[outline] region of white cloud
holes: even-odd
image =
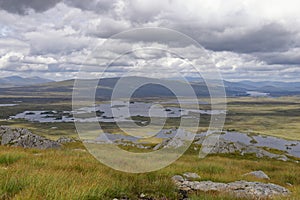
[[[288,0],[284,1],[274,0],[231,0],[227,1],[193,0],[186,2],[178,0],[167,1],[115,0],[96,0],[86,1],[72,0],[50,1],[43,5],[27,0],[26,10],[14,1],[0,5],[4,9],[0,10],[0,62],[1,76],[20,71],[37,75],[44,75],[48,73],[55,78],[59,79],[75,77],[82,63],[87,70],[96,74],[100,63],[104,63],[117,56],[125,50],[130,49],[131,45],[121,40],[114,40],[104,52],[92,52],[96,45],[102,42],[107,38],[121,31],[136,27],[142,27],[157,26],[175,29],[184,33],[196,40],[207,49],[207,55],[216,61],[216,65],[225,77],[229,79],[256,78],[262,79],[271,77],[275,79],[281,76],[292,80],[299,75],[300,25],[299,1]],[[108,72],[112,76],[130,68],[137,63],[144,67],[164,65],[171,72],[167,75],[171,76],[175,74],[170,69],[186,74],[193,73],[182,61],[161,56],[159,52],[139,51],[130,56],[121,58],[114,66],[116,72]],[[192,46],[186,46],[177,44],[169,48],[186,56],[196,65],[201,66],[207,61],[198,49]],[[150,33],[143,35],[135,35],[133,39],[142,40],[133,48],[148,46],[154,41],[146,40],[154,36]],[[161,35],[155,46],[160,46],[168,49],[167,43],[168,35]],[[87,56],[92,53],[100,57],[91,58]]]

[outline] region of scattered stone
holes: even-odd
[[[153,149],[154,150],[158,150],[164,148],[169,148],[176,149],[182,147],[184,145],[184,141],[179,138],[175,138],[177,137],[174,138],[165,140],[161,143],[157,144]]]
[[[282,161],[288,161],[293,159],[288,158],[289,154],[280,154],[272,153],[260,147],[251,144],[249,145],[245,144],[241,142],[236,142],[228,141],[222,138],[217,137],[217,145],[212,141],[212,148],[207,147],[206,149],[205,147],[201,150],[205,153],[216,154],[238,154],[242,155],[249,154],[254,155],[258,158],[262,158],[265,157],[274,159]],[[136,143],[135,141],[129,141],[133,138],[126,138],[126,136],[123,136],[118,139],[115,138],[111,139],[100,138],[100,137],[96,140],[84,140],[83,143],[107,144],[115,144],[123,146],[130,146],[135,147],[141,149],[151,149],[155,151],[166,148],[172,149],[176,149],[181,147],[185,145],[185,142],[191,139],[189,135],[182,137],[165,138],[162,142],[155,145],[155,146]],[[194,138],[194,147],[193,145],[194,150],[198,150],[200,146],[198,145],[202,145],[207,136],[197,134]],[[186,141],[184,140],[182,138],[186,138]]]
[[[224,183],[217,183],[210,181],[204,181],[200,182],[196,181],[190,181],[192,182],[188,182],[187,185],[193,190],[200,190],[204,192],[213,191],[222,191],[226,186],[226,184]]]
[[[142,193],[140,194],[140,198],[142,198],[146,197],[146,195]]]
[[[183,177],[187,180],[191,180],[200,179],[201,178],[198,174],[189,172],[187,172],[183,174]]]
[[[155,151],[159,150],[163,145],[161,144],[163,143],[158,143],[160,144],[155,145],[153,149]]]
[[[36,135],[27,130],[28,129],[16,128],[15,129],[8,127],[4,126],[0,126],[0,137],[1,145],[16,146],[27,148],[47,149],[52,148],[59,148],[62,146],[57,142],[38,135]]]
[[[172,177],[172,180],[175,182],[183,182],[184,180],[184,178],[183,177],[179,175],[176,175]]]
[[[265,179],[270,180],[269,176],[262,171],[260,170],[258,171],[253,171],[249,173],[244,174],[243,176],[246,176],[250,175],[260,179]]]
[[[70,143],[75,142],[77,141],[73,138],[71,138],[63,136],[64,137],[60,137],[57,141],[59,143],[63,143],[61,144],[66,143]]]
[[[88,150],[84,149],[76,148],[77,149],[73,149],[73,151],[86,152]]]
[[[288,158],[284,155],[277,157],[276,159],[280,161],[284,161],[284,162],[288,161]]]

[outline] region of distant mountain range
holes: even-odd
[[[274,97],[278,96],[299,95],[300,95],[300,82],[289,82],[269,81],[261,81],[257,82],[251,81],[244,81],[234,82],[224,81],[224,84],[227,90],[235,90],[242,92],[239,94],[243,96],[244,91],[248,95],[250,91],[253,91],[261,93],[266,93],[270,96],[274,96]]]
[[[64,97],[69,98],[71,97],[73,90],[74,80],[70,80],[55,82],[50,80],[37,77],[25,78],[14,76],[13,77],[1,78],[0,81],[1,86],[0,91],[0,95],[14,95],[31,96],[35,94],[39,96],[50,96],[53,94]],[[244,81],[236,82],[224,81],[225,89],[227,96],[275,96],[300,95],[300,82],[289,82],[267,81],[256,82],[252,81]],[[126,77],[121,87],[120,97],[122,97],[122,91],[126,91],[127,88],[133,87],[133,83],[141,83],[145,81],[151,82],[159,84],[147,84],[138,89],[133,93],[133,97],[143,98],[144,97],[168,97],[175,96],[173,92],[160,84],[166,85],[170,85],[178,91],[180,95],[188,95],[186,88],[186,83],[173,79],[170,80],[166,79],[157,79],[142,77]],[[108,99],[111,95],[116,84],[120,78],[109,78],[101,79],[98,84],[96,95],[97,98]],[[204,97],[209,96],[209,92],[204,81],[200,79],[187,79],[190,81],[190,85],[198,96]],[[96,80],[83,80],[84,86],[88,89]],[[220,85],[215,84],[211,86],[216,90],[223,89]]]
[[[34,77],[25,78],[18,76],[8,76],[10,77],[0,78],[0,87],[5,88],[9,87],[22,86],[34,85],[46,83],[53,82],[53,80],[41,78],[36,76]]]

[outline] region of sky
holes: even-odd
[[[150,76],[168,78],[172,78],[180,74],[187,76],[192,76],[196,73],[187,63],[186,57],[190,63],[196,67],[205,65],[206,70],[212,67],[212,63],[206,65],[205,58],[209,57],[224,79],[233,81],[246,80],[260,81],[265,80],[290,81],[299,81],[300,73],[300,1],[294,0],[225,0],[164,0],[91,0],[87,1],[79,0],[0,0],[0,77],[16,75],[25,77],[38,76],[55,80],[64,80],[78,77],[78,70],[86,71],[86,76],[91,78],[98,77],[104,70],[104,63],[114,60],[113,67],[105,72],[105,76],[119,76],[129,70],[133,70],[136,75],[146,75],[138,72],[142,67]],[[131,39],[121,37],[112,39],[114,35],[124,31],[147,27],[156,27],[165,28],[177,31],[196,41],[202,46],[200,50],[195,46],[179,41],[175,43],[167,43],[168,34],[155,38],[153,34],[145,32],[141,37],[139,30],[131,35]],[[187,56],[183,59],[157,49],[161,49],[178,52]],[[109,48],[97,48],[102,44],[109,44]],[[100,52],[99,57],[94,59],[96,48]],[[133,49],[130,54],[124,55],[124,50]],[[152,46],[155,50],[142,49]]]

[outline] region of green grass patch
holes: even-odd
[[[12,164],[16,162],[22,158],[22,155],[16,154],[8,153],[6,154],[1,154],[0,157],[0,165],[5,165],[7,166]]]
[[[24,179],[20,179],[16,177],[6,177],[6,179],[0,181],[0,199],[10,199],[20,192],[25,188],[26,184],[25,180]]]

